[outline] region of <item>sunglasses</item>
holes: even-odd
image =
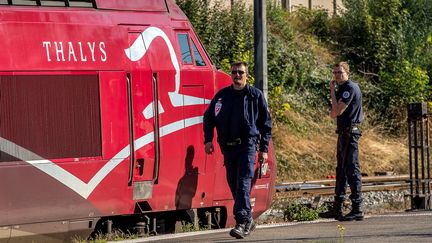
[[[342,74],[344,72],[342,71],[333,71],[333,74]]]
[[[242,75],[246,72],[245,71],[237,70],[235,71],[231,71],[231,74],[233,75],[240,74],[238,75]]]

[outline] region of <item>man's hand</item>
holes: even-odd
[[[336,89],[336,81],[335,80],[331,80],[330,83],[330,90],[333,91]]]
[[[205,145],[205,152],[208,154],[212,154],[214,151],[214,147],[212,143],[213,142],[207,142]]]
[[[258,155],[258,160],[264,162],[268,159],[268,153],[264,152],[259,152]]]

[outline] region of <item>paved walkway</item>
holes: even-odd
[[[170,242],[221,242],[257,242],[261,243],[268,242],[342,242],[386,242],[399,243],[414,242],[419,243],[428,242],[432,242],[432,211],[423,211],[421,212],[415,212],[386,215],[380,215],[366,216],[365,221],[342,222],[331,220],[319,220],[310,222],[288,223],[269,225],[262,225],[258,226],[251,236],[242,240],[236,240],[228,235],[229,229],[184,233],[172,235],[163,235],[159,236],[125,241],[121,242],[126,243],[151,242],[167,243]]]

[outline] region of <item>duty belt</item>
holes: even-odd
[[[235,139],[230,142],[226,142],[227,147],[228,146],[232,146],[241,145],[242,143],[242,142],[241,138],[237,138]]]
[[[359,129],[357,125],[352,125],[354,126],[343,128],[337,128],[336,133],[339,134],[347,133],[355,131],[358,131]]]

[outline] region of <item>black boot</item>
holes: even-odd
[[[352,210],[348,214],[344,216],[337,220],[342,221],[354,221],[352,220],[360,221],[364,219],[364,215],[361,208],[361,203],[352,203]]]
[[[338,218],[342,217],[342,201],[335,201],[333,204],[332,209],[331,207],[328,211],[319,213],[319,217],[324,218],[329,218],[340,219]]]
[[[245,225],[244,236],[249,236],[251,232],[255,230],[256,226],[255,223],[251,217],[246,223]]]
[[[236,224],[236,225],[230,232],[230,236],[234,237],[238,239],[243,239],[245,236],[245,224]]]

